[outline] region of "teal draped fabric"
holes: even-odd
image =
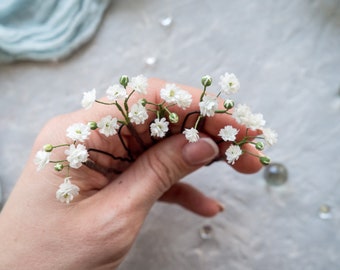
[[[54,61],[70,55],[73,51],[93,37],[102,19],[104,12],[109,5],[111,0],[0,0],[0,62],[4,63],[19,60],[50,61]]]

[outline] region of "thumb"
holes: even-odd
[[[160,142],[145,152],[121,175],[107,187],[107,192],[111,192],[111,198],[115,198],[114,193],[121,196],[124,194],[125,198],[129,198],[129,203],[130,207],[145,207],[147,211],[171,186],[187,175],[201,167],[211,162],[219,153],[219,148],[213,140],[207,137],[201,138],[196,143],[189,143],[182,134],[175,135]]]

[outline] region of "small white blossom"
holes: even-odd
[[[238,135],[239,130],[236,129],[229,125],[226,126],[220,130],[218,135],[225,141],[235,141],[236,137],[237,133]]]
[[[128,114],[129,117],[131,122],[133,123],[140,124],[144,124],[145,120],[148,118],[148,114],[146,109],[141,103],[141,101],[139,101],[139,102],[133,105],[132,106],[130,111]]]
[[[192,95],[188,92],[184,90],[181,90],[177,92],[176,101],[176,103],[180,108],[185,109],[189,107],[191,105],[192,101]]]
[[[75,123],[67,128],[66,132],[67,132],[66,136],[74,141],[77,141],[84,142],[90,135],[91,130],[89,126],[82,123]]]
[[[169,129],[168,127],[169,123],[169,122],[166,121],[166,118],[162,117],[164,118],[159,119],[155,119],[154,124],[153,122],[150,126],[151,136],[155,137],[159,137],[160,138],[164,137],[166,133]]]
[[[66,177],[68,178],[65,178],[63,183],[59,186],[59,188],[56,192],[56,198],[61,202],[69,204],[79,193],[79,187],[71,183],[70,178],[71,177]]]
[[[232,94],[238,92],[239,88],[240,88],[240,84],[235,74],[231,73],[226,73],[220,77],[219,85],[221,86],[221,91],[226,94]]]
[[[262,130],[264,139],[266,143],[270,146],[271,146],[277,142],[278,134],[273,130],[269,128],[263,128]]]
[[[174,103],[176,104],[183,109],[187,108],[191,105],[192,101],[192,95],[188,92],[179,88],[176,84],[166,84],[165,87],[160,90],[160,95],[163,100],[164,100],[168,103]]]
[[[226,151],[225,153],[226,157],[228,163],[232,165],[237,161],[242,154],[243,153],[241,147],[237,145],[231,145]]]
[[[135,77],[132,77],[130,82],[128,84],[129,88],[130,87],[137,92],[141,94],[147,94],[148,80],[144,75],[139,75]]]
[[[87,161],[87,159],[89,155],[87,151],[85,146],[81,144],[78,144],[76,147],[73,143],[72,145],[70,145],[69,149],[65,150],[65,154],[67,155],[67,158],[66,158],[69,163],[69,167],[78,169],[77,168],[81,167],[82,163]]]
[[[199,102],[200,112],[202,116],[207,116],[211,117],[215,115],[215,112],[218,108],[217,97],[205,95],[202,100],[203,101]]]
[[[199,139],[199,134],[197,133],[199,133],[197,129],[193,128],[187,129],[187,128],[183,131],[183,135],[184,134],[186,139],[190,142],[197,142]]]
[[[119,129],[119,126],[117,122],[118,121],[117,118],[114,118],[110,115],[108,115],[100,120],[97,124],[98,128],[100,128],[99,131],[100,133],[105,135],[107,137],[117,134],[117,130]]]
[[[235,120],[239,123],[253,130],[260,129],[265,125],[265,121],[262,114],[253,114],[248,106],[243,104],[238,104],[234,110],[233,114],[232,115]]]
[[[83,94],[83,98],[81,102],[82,107],[86,109],[87,109],[91,108],[96,99],[96,89],[92,89],[91,91],[85,92]]]
[[[51,152],[47,152],[43,150],[41,150],[37,152],[34,159],[34,163],[37,165],[37,171],[38,171],[44,168],[47,163],[48,165],[50,158]]]
[[[118,84],[115,84],[111,86],[106,90],[106,92],[108,99],[113,101],[114,102],[118,101],[119,100],[125,99],[127,97],[127,93],[125,88],[122,86]]]

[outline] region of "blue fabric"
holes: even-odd
[[[18,60],[54,61],[67,56],[80,46],[89,40],[95,33],[101,21],[103,15],[111,0],[0,0],[0,62],[12,62]]]

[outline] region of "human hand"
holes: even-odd
[[[81,188],[81,193],[72,203],[66,205],[52,199],[55,195],[56,187],[63,182],[63,177],[52,170],[44,170],[38,173],[32,161],[35,154],[45,143],[60,144],[65,141],[65,131],[68,126],[76,122],[85,122],[90,119],[97,120],[108,114],[118,114],[110,107],[98,106],[86,111],[81,111],[57,117],[48,122],[39,135],[33,147],[32,155],[0,216],[0,239],[1,243],[0,260],[4,269],[114,269],[119,265],[126,255],[135,239],[145,218],[153,204],[158,200],[176,203],[202,216],[213,216],[222,210],[220,204],[215,200],[207,197],[193,187],[178,181],[185,176],[218,158],[227,149],[228,143],[215,144],[216,134],[227,122],[240,129],[239,136],[244,136],[245,128],[237,124],[235,120],[225,115],[217,115],[212,119],[207,118],[202,129],[201,139],[195,143],[189,143],[180,132],[181,122],[173,127],[174,135],[153,145],[151,141],[147,143],[149,147],[133,164],[119,163],[107,156],[94,152],[90,155],[96,171],[83,165],[80,169],[72,171],[72,182]],[[125,151],[117,148],[117,137],[104,138],[95,133],[87,144],[87,148],[104,149],[107,153]],[[251,155],[242,155],[233,166],[238,172],[251,173],[258,171],[262,166],[258,159]],[[149,80],[148,100],[156,100],[158,91],[163,87],[164,82],[159,80]],[[126,130],[122,135],[130,147],[137,147],[136,141]],[[201,91],[188,87],[182,87],[193,94],[193,105],[198,103]],[[148,134],[148,124],[137,126],[138,134]],[[117,174],[109,169],[118,165],[123,173]],[[255,148],[244,144],[249,152],[256,152]],[[177,110],[181,117],[186,111]],[[193,106],[189,109],[198,109]]]

